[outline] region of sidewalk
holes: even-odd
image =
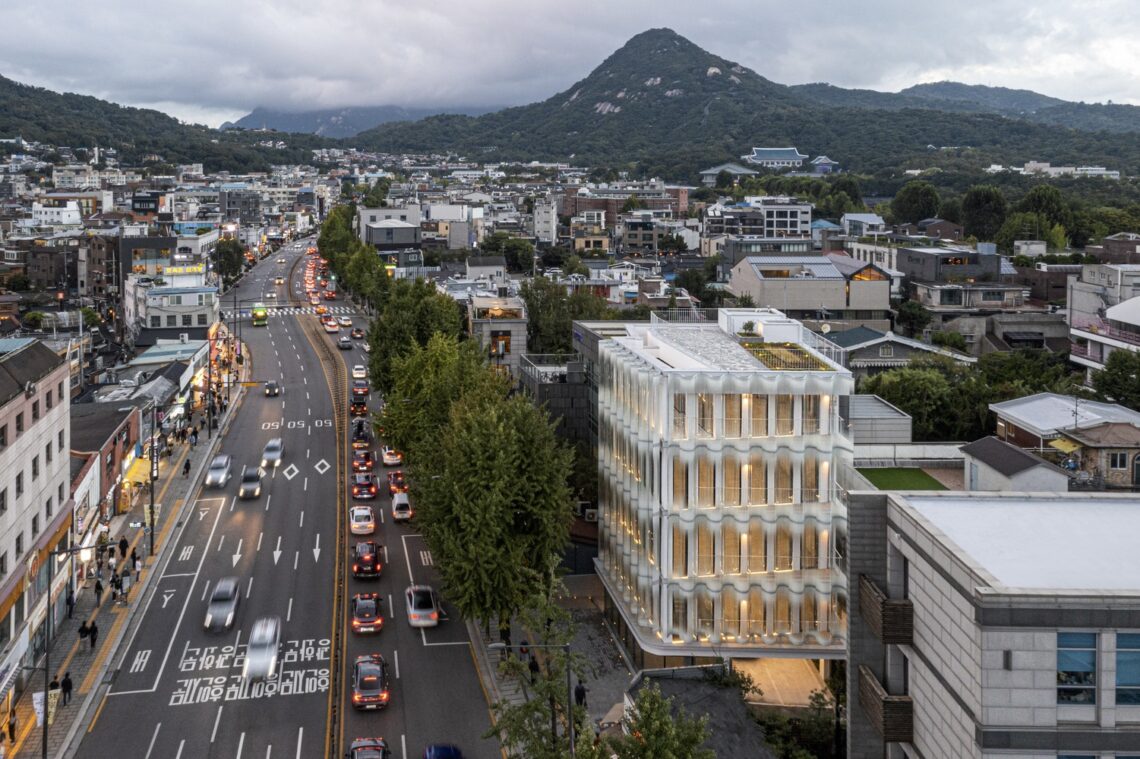
[[[569,611],[575,625],[575,636],[571,643],[571,650],[578,655],[586,670],[581,681],[588,687],[587,708],[591,722],[596,726],[615,704],[622,703],[633,674],[619,645],[604,622],[602,600],[603,596],[602,585],[596,575],[574,575],[563,578],[568,593],[557,601],[560,606]],[[532,698],[527,679],[505,676],[499,671],[498,664],[503,652],[490,650],[489,645],[498,641],[497,624],[490,625],[491,634],[487,635],[474,623],[468,621],[467,626],[474,651],[477,671],[490,703],[505,702],[518,705]],[[517,645],[530,637],[518,624],[512,626],[512,643]],[[578,679],[575,675],[573,682],[577,686]]]
[[[93,717],[91,710],[102,686],[110,684],[109,662],[125,633],[150,585],[151,570],[158,565],[170,533],[184,504],[194,491],[241,401],[242,391],[239,385],[227,412],[220,418],[210,440],[203,431],[194,449],[188,443],[176,443],[173,457],[159,459],[159,476],[155,483],[156,527],[154,556],[149,556],[149,537],[142,528],[129,528],[131,522],[147,523],[149,500],[148,489],[143,489],[130,511],[112,518],[108,535],[111,542],[117,544],[120,537],[125,536],[130,544],[127,551],[128,561],[132,547],[144,561],[140,581],[130,586],[127,604],[111,602],[109,568],[103,565],[103,598],[95,599],[93,579],[82,583],[75,589],[75,605],[73,615],[53,622],[53,640],[50,647],[51,676],[62,680],[64,673],[70,673],[74,688],[69,705],[58,702],[54,722],[49,726],[48,757],[63,757],[65,747],[77,745],[76,735]],[[41,756],[43,727],[37,724],[32,705],[33,692],[43,691],[42,660],[16,705],[17,725],[15,744],[2,735],[6,759]],[[79,625],[94,620],[99,628],[96,646],[78,636]],[[191,476],[183,478],[182,471],[187,459],[191,465]],[[196,412],[193,418],[196,423],[202,416]]]

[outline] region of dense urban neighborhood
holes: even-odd
[[[1098,148],[1049,149],[1065,104],[951,106],[951,82],[892,95],[806,84],[772,95],[900,119],[1029,119],[1042,141],[970,147],[929,144],[898,157],[809,131],[732,150],[704,145],[611,161],[614,142],[559,160],[530,134],[494,160],[467,145],[508,134],[525,109],[451,116],[434,109],[360,111],[358,133],[327,115],[294,118],[337,137],[272,130],[267,109],[218,131],[177,125],[181,154],[104,134],[63,146],[44,131],[0,133],[0,676],[1,756],[466,758],[837,757],[1128,757],[1140,753],[1140,315],[1140,163],[1103,145],[1134,137],[1121,110]],[[603,119],[658,96],[680,104],[685,87],[653,75],[595,92],[597,71],[570,94]],[[649,57],[692,45],[668,30],[648,31],[599,67],[616,80],[632,48]],[[738,65],[701,58],[700,87],[775,85]],[[44,112],[59,135],[70,111]],[[75,97],[34,90],[37,104]]]

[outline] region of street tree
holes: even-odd
[[[1051,230],[1051,226],[1046,218],[1042,214],[1023,212],[1016,212],[1009,214],[993,239],[1001,252],[1012,253],[1015,241],[1022,240],[1045,240]]]
[[[636,193],[632,193],[623,204],[620,209],[620,214],[626,214],[644,207],[644,205]]]
[[[1021,200],[1017,205],[1017,211],[1024,213],[1037,214],[1043,217],[1050,227],[1058,224],[1065,227],[1071,226],[1072,220],[1072,214],[1068,204],[1057,187],[1049,184],[1039,184],[1032,188]]]
[[[15,274],[8,278],[6,285],[8,289],[14,292],[24,292],[31,289],[31,283],[29,278],[23,274]]]
[[[1092,379],[1093,387],[1099,398],[1117,403],[1140,412],[1140,353],[1124,350],[1114,350],[1105,362],[1105,368],[1094,373]]]
[[[527,240],[511,236],[504,232],[497,232],[484,239],[480,245],[480,249],[483,255],[503,255],[508,269],[514,272],[530,272],[534,267],[534,245]]]
[[[602,299],[586,291],[578,290],[572,295],[568,295],[564,286],[542,277],[523,282],[519,294],[527,307],[528,352],[541,354],[570,352],[572,345],[572,321],[577,320],[603,319],[607,308]]]
[[[633,705],[623,719],[624,735],[610,740],[609,745],[617,759],[714,759],[716,753],[702,746],[708,737],[707,716],[691,717],[681,708],[674,710],[672,698],[666,698],[650,679],[639,691]]]
[[[891,210],[896,221],[902,223],[913,223],[924,219],[937,217],[940,206],[940,199],[936,188],[929,182],[922,180],[912,180],[902,187],[891,202]]]
[[[243,246],[238,240],[231,238],[220,240],[214,249],[215,269],[224,280],[231,280],[235,278],[241,273],[244,262],[245,251]]]
[[[896,310],[896,316],[895,320],[897,325],[903,327],[908,335],[913,336],[919,335],[932,320],[932,316],[928,310],[916,301],[908,300],[902,302]]]
[[[462,323],[458,305],[450,297],[438,294],[432,285],[422,280],[413,281],[402,279],[393,282],[377,317],[370,326],[368,336],[371,351],[369,359],[370,374],[377,387],[387,395],[393,383],[392,370],[394,359],[408,352],[413,345],[425,346],[434,333],[457,336],[461,333]]]
[[[983,241],[992,241],[1002,226],[1007,213],[1007,202],[1000,189],[992,185],[974,185],[967,190],[961,199],[961,222],[964,227],[966,235],[975,237]]]
[[[861,383],[860,392],[877,395],[912,416],[914,439],[924,441],[939,438],[946,417],[954,411],[947,405],[951,394],[951,385],[943,375],[935,369],[909,366],[878,374],[867,378]]]

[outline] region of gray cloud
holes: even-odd
[[[1140,87],[1132,73],[1140,68],[1140,52],[1132,42],[1140,25],[1131,0],[1085,0],[1078,9],[1062,0],[964,0],[955,4],[889,0],[819,0],[796,4],[766,0],[720,0],[708,6],[686,0],[583,0],[575,4],[545,0],[440,0],[427,4],[380,0],[212,0],[147,7],[123,0],[78,4],[70,0],[42,0],[36,3],[6,3],[0,11],[0,27],[8,30],[0,55],[0,74],[29,84],[89,94],[126,104],[155,107],[187,120],[213,124],[243,114],[256,105],[293,109],[382,104],[447,106],[520,104],[543,99],[579,80],[630,37],[652,26],[669,26],[711,52],[746,65],[769,79],[786,84],[821,81],[849,87],[895,90],[919,82],[945,79],[1030,89],[1065,99],[1140,103]]]

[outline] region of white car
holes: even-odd
[[[353,366],[352,371],[352,379],[367,379],[367,368],[363,365],[358,364]]]
[[[266,293],[264,297],[268,300],[271,299],[276,299],[276,293],[272,291]]]
[[[286,263],[286,259],[282,258],[278,258],[276,262],[278,264],[282,264]]]
[[[381,451],[382,463],[386,466],[397,466],[403,464],[403,454],[389,446],[384,446]]]
[[[337,319],[340,326],[347,328],[351,328],[353,325],[352,319],[346,316],[342,316]]]
[[[414,510],[411,505],[408,493],[404,492],[398,492],[393,495],[392,502],[392,517],[394,522],[409,522],[414,516]]]
[[[362,350],[366,353],[370,353],[371,348],[370,347],[369,343],[365,342],[366,343],[362,343]]]
[[[247,650],[243,666],[243,677],[247,680],[265,680],[271,678],[276,674],[277,660],[280,648],[280,617],[262,617],[254,623],[247,645]]]
[[[350,512],[350,532],[354,535],[371,535],[375,530],[375,517],[373,509],[369,506],[355,505]]]
[[[441,616],[441,611],[437,594],[430,586],[422,585],[412,585],[406,589],[405,596],[407,615],[410,626],[418,628],[438,626]]]

